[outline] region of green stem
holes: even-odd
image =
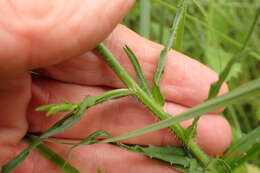
[[[46,145],[44,144],[39,144],[35,149],[43,156],[54,164],[61,170],[65,173],[79,173],[81,172],[74,167],[67,161],[65,160],[52,150]],[[39,137],[31,136],[32,135],[28,135],[24,138],[27,143],[33,145],[39,140]],[[64,164],[65,163],[67,164]]]
[[[150,29],[151,21],[150,17],[151,9],[151,4],[150,0],[141,0],[140,3],[140,12],[141,10],[140,19],[140,35],[142,35],[144,37],[149,39],[150,35]]]
[[[128,88],[132,90],[138,99],[147,107],[161,120],[163,120],[171,118],[172,116],[164,111],[160,105],[156,102],[139,87],[137,83],[132,79],[122,66],[112,54],[105,46],[104,44],[99,44],[96,49],[102,57],[114,71],[117,75]],[[169,127],[171,131],[175,133],[192,153],[200,160],[203,165],[207,165],[208,164],[210,160],[206,154],[200,149],[194,141],[191,141],[187,142],[186,139],[184,128],[178,124],[179,125],[173,125]]]
[[[47,138],[63,131],[69,128],[79,121],[84,115],[84,111],[89,108],[97,104],[99,104],[108,100],[121,98],[122,97],[126,96],[133,95],[132,91],[128,89],[119,89],[115,90],[109,91],[101,95],[94,98],[92,98],[86,97],[83,102],[80,103],[79,108],[78,108],[64,116],[65,117],[56,123],[39,137],[29,141],[30,145],[20,153],[14,158],[4,165],[2,170],[1,173],[10,173],[10,172],[21,164],[29,154],[31,150],[32,150],[40,146],[41,146],[42,142],[47,139]],[[60,167],[59,166],[59,158],[55,157],[51,160],[56,166]],[[45,150],[41,150],[41,154],[46,157],[50,154],[47,149]]]

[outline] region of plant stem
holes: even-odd
[[[43,156],[54,164],[61,170],[65,173],[79,173],[81,172],[67,161],[65,160],[56,153],[50,149],[47,145],[43,144],[39,144],[35,149]],[[26,135],[25,138],[24,138],[27,143],[32,145],[36,143],[39,139],[38,137],[29,135]],[[64,164],[65,163],[67,164]]]
[[[141,35],[146,38],[149,39],[150,35],[150,31],[151,19],[150,15],[151,11],[151,4],[150,0],[141,0],[140,3],[141,14],[140,15],[140,35]]]
[[[146,126],[140,129],[135,130],[129,133],[119,136],[103,140],[98,143],[109,143],[118,141],[130,138],[130,137],[134,137],[159,130],[165,128],[169,127],[172,125],[180,123],[186,120],[188,120],[213,111],[231,104],[239,103],[241,101],[260,94],[260,78],[255,80],[254,80],[243,85],[237,89],[226,94],[222,96],[219,96],[194,107],[188,110],[168,119]]]
[[[114,71],[117,75],[128,88],[132,90],[138,99],[157,116],[160,120],[164,120],[172,117],[171,115],[165,112],[159,104],[151,97],[144,92],[138,85],[129,75],[122,66],[112,54],[105,46],[104,44],[99,44],[96,49],[101,56],[102,54],[102,57]],[[185,130],[183,127],[178,124],[179,125],[173,125],[169,127],[171,131],[175,133],[181,140],[184,144],[200,161],[203,165],[207,165],[208,164],[210,160],[206,154],[202,151],[194,141],[190,141],[188,142],[186,141]]]
[[[30,145],[14,158],[4,165],[2,170],[1,173],[8,173],[14,169],[22,163],[29,154],[31,150],[32,150],[36,148],[41,145],[43,141],[47,139],[47,138],[63,131],[74,125],[76,123],[84,116],[84,111],[89,108],[97,104],[113,99],[117,99],[126,96],[133,95],[132,91],[128,89],[119,89],[115,90],[109,91],[99,96],[95,97],[86,97],[83,102],[80,103],[78,108],[64,116],[62,119],[57,122],[39,137],[31,141],[30,140]],[[51,160],[57,167],[61,166],[57,163],[61,161],[56,157]],[[49,151],[44,149],[39,152],[45,156],[47,156],[52,153],[46,153]]]

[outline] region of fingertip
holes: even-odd
[[[232,140],[232,135],[231,128],[227,120],[222,116],[210,115],[206,115],[201,118],[198,125],[198,130],[197,128],[198,135],[196,138],[196,140],[203,150],[213,156],[218,155],[224,152],[229,146]]]

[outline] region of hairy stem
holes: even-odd
[[[99,44],[96,49],[101,56],[102,54],[102,57],[108,64],[122,81],[129,89],[133,90],[134,93],[137,98],[148,108],[161,120],[164,120],[172,117],[170,114],[166,113],[160,105],[151,97],[143,90],[139,87],[137,83],[132,79],[122,66],[112,54],[105,46],[104,44]],[[204,153],[194,141],[187,141],[186,138],[185,134],[185,130],[182,126],[178,125],[173,125],[169,127],[172,132],[177,135],[184,144],[200,161],[203,165],[207,165],[208,164],[210,160],[208,156]]]

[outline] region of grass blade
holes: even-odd
[[[152,96],[151,90],[149,86],[148,82],[145,77],[142,71],[141,66],[138,61],[137,57],[136,56],[130,48],[126,45],[124,48],[124,49],[130,60],[133,66],[136,73],[136,75],[140,83],[141,88],[149,95]]]
[[[259,142],[255,144],[246,152],[246,156],[245,154],[244,157],[239,158],[234,165],[237,167],[238,165],[242,165],[244,162],[248,161],[253,158],[255,157],[259,157],[260,155],[260,148],[259,150],[260,146],[260,143]]]
[[[164,26],[166,22],[166,18],[167,10],[166,12],[164,8],[161,8],[160,11],[160,21],[159,36],[159,42],[160,44],[164,44],[165,42],[164,43],[165,30],[165,26]]]
[[[180,23],[177,30],[175,42],[173,43],[174,47],[174,49],[178,51],[182,51],[182,46],[184,34],[185,26],[185,22],[187,7],[187,0],[183,0],[181,8],[182,8],[181,13],[181,18]],[[177,14],[178,16],[178,13]]]
[[[128,133],[124,135],[115,137],[98,142],[99,143],[104,143],[113,142],[138,136],[168,127],[172,125],[177,124],[181,122],[201,115],[215,110],[222,107],[239,102],[241,100],[246,99],[250,97],[255,96],[260,94],[260,79],[258,79],[247,83],[225,95],[214,98],[204,103],[186,111],[176,116],[159,122],[134,131],[130,133]]]
[[[150,35],[151,18],[151,4],[150,0],[140,0],[140,12],[141,10],[140,19],[140,35],[144,37],[149,39]]]
[[[232,157],[226,157],[224,158],[227,163],[233,168],[236,167],[240,159],[243,159],[243,157],[247,156],[247,152],[249,152],[250,151],[252,155],[252,151],[249,150],[252,148],[253,148],[253,146],[257,144],[259,147],[260,137],[260,126],[241,138],[226,151],[226,155],[232,154]],[[259,149],[259,148],[254,151],[253,152],[253,153],[258,151]]]
[[[184,22],[183,22],[186,9],[185,0],[183,0],[179,9],[174,20],[170,33],[169,39],[168,39],[167,43],[161,53],[154,77],[154,81],[152,91],[152,93],[155,99],[160,105],[164,105],[164,99],[159,87],[161,78],[163,74],[165,65],[166,58],[170,49],[175,41],[176,41],[177,35],[181,35],[183,33],[178,33],[178,31],[182,31],[181,27]],[[178,36],[181,37],[183,36]]]

